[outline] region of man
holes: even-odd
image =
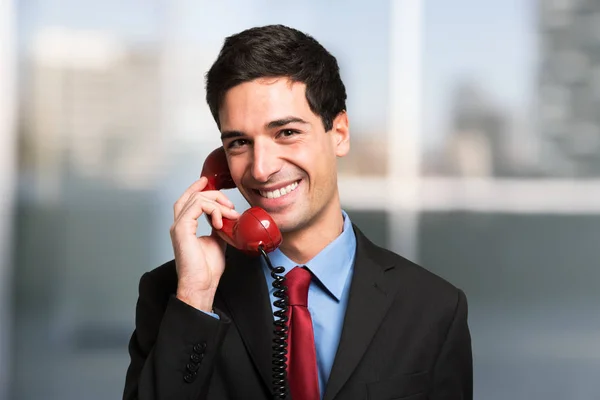
[[[310,36],[283,26],[267,26],[247,30],[228,38],[207,76],[207,101],[219,128],[233,181],[247,201],[268,211],[283,234],[283,244],[269,256],[274,265],[284,266],[290,287],[298,276],[305,280],[304,300],[293,300],[290,288],[290,303],[308,301],[303,328],[290,316],[289,391],[295,399],[472,399],[472,360],[466,298],[462,291],[400,256],[372,244],[341,208],[337,185],[336,159],[349,153],[349,124],[345,106],[346,94],[335,58]],[[273,399],[273,315],[275,298],[270,271],[262,258],[247,255],[226,244],[216,235],[196,238],[198,218],[208,214],[216,231],[222,228],[222,218],[238,219],[232,203],[219,191],[203,191],[208,181],[204,177],[191,185],[174,205],[174,221],[171,231],[175,259],[141,277],[136,315],[136,329],[129,344],[130,360],[123,399]]]

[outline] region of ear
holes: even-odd
[[[333,122],[331,131],[331,136],[332,144],[335,150],[336,157],[342,157],[349,153],[350,147],[350,140],[349,123],[348,119],[347,112],[344,110],[337,115]]]

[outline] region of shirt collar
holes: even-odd
[[[354,261],[356,246],[356,239],[350,219],[346,212],[342,210],[342,213],[344,221],[342,233],[328,245],[311,260],[304,265],[310,270],[317,280],[335,299],[339,301],[342,295],[346,282]],[[292,261],[278,248],[268,255],[273,266],[283,266],[288,273],[297,264]],[[272,292],[271,283],[272,279],[269,274],[269,286]],[[266,265],[263,260],[263,267],[269,269]]]

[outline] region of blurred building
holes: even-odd
[[[351,136],[351,148],[349,154],[342,158],[338,159],[339,174],[347,176],[364,176],[383,177],[388,175],[388,144],[381,138],[381,134],[374,134],[361,133]]]
[[[50,28],[39,32],[24,65],[28,70],[29,80],[23,83],[21,167],[29,175],[39,195],[53,197],[63,188],[60,180],[70,175],[86,179],[105,181],[122,186],[144,186],[148,178],[156,176],[154,172],[160,164],[157,150],[161,145],[160,62],[156,49],[149,50],[142,47],[128,47],[122,42],[102,32],[92,32]]]
[[[508,176],[512,172],[509,117],[492,100],[481,87],[471,82],[460,82],[452,94],[450,102],[451,109],[450,113],[449,132],[443,145],[436,169],[443,175],[453,176],[474,177]]]
[[[539,1],[539,36],[540,60],[539,83],[539,127],[541,135],[544,139],[543,153],[544,165],[551,175],[563,177],[600,177],[600,97],[600,2],[596,0],[564,0],[562,1]]]
[[[73,398],[87,386],[89,398],[115,398],[105,395],[105,391],[118,391],[122,383],[127,354],[123,349],[131,332],[132,311],[123,305],[135,304],[135,283],[142,272],[155,265],[162,231],[159,226],[157,183],[162,177],[165,154],[164,128],[163,64],[159,46],[129,43],[107,31],[89,31],[60,28],[42,28],[24,52],[21,64],[19,171],[19,205],[16,211],[15,290],[15,350],[13,390],[16,398]],[[46,371],[38,385],[31,385],[27,376],[38,369]],[[47,356],[33,365],[28,362],[41,352],[43,347]],[[85,360],[96,360],[85,368],[80,367]],[[86,384],[84,372],[95,378]],[[65,385],[66,377],[77,383]]]

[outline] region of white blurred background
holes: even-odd
[[[0,0],[0,351],[0,400],[120,399],[129,358],[126,346],[132,331],[139,276],[173,257],[168,233],[174,200],[198,176],[205,156],[219,144],[219,134],[205,102],[204,77],[226,36],[253,26],[282,22],[312,34],[338,58],[347,88],[352,134],[352,153],[340,162],[340,185],[345,209],[374,241],[408,257],[464,289],[469,299],[475,373],[475,399],[520,399],[571,400],[600,398],[600,268],[600,0],[343,0],[332,1],[202,0]],[[242,197],[231,191],[238,209],[246,207]]]

